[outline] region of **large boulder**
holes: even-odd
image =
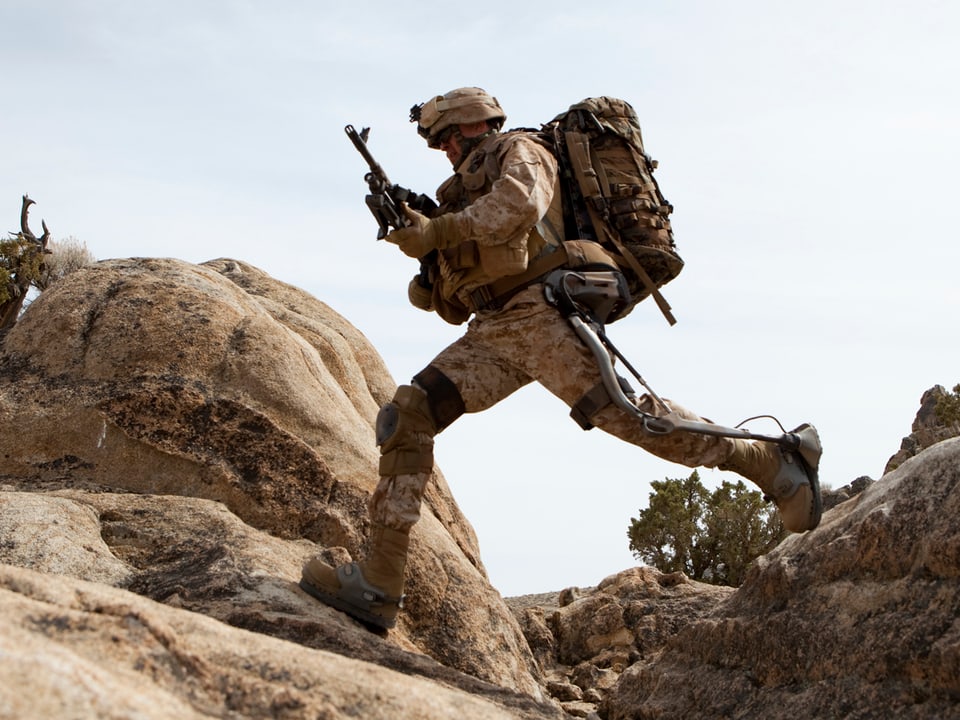
[[[960,438],[936,444],[823,516],[822,525],[810,533],[792,536],[754,565],[743,585],[708,614],[685,625],[653,658],[631,665],[607,697],[603,716],[609,720],[640,718],[742,718],[855,717],[942,718],[960,715]]]
[[[296,585],[303,561],[327,546],[360,554],[367,534],[366,501],[378,480],[373,424],[380,405],[391,398],[395,385],[378,354],[364,336],[324,303],[241,262],[224,259],[196,265],[170,259],[124,259],[101,262],[72,274],[42,294],[6,336],[0,349],[0,490],[0,561],[128,589],[155,600],[314,647],[351,647],[395,666],[444,668],[537,698],[541,694],[535,663],[515,619],[486,577],[473,531],[438,471],[427,491],[421,522],[414,528],[408,574],[409,603],[398,627],[372,650],[367,630],[304,595]],[[433,659],[433,664],[407,657],[411,652]]]
[[[819,529],[789,538],[755,564],[740,589],[711,586],[643,567],[626,569],[593,586],[504,601],[486,579],[476,538],[438,471],[428,489],[421,522],[414,528],[408,574],[409,603],[396,630],[377,635],[297,588],[301,564],[314,552],[360,553],[367,533],[366,502],[377,480],[374,417],[396,387],[376,352],[359,332],[323,303],[242,263],[222,259],[198,266],[172,260],[104,261],[70,276],[42,294],[0,344],[0,628],[0,715],[15,717],[469,718],[634,718],[959,717],[960,709],[960,441],[926,433],[895,471],[874,482],[862,477],[834,494]]]
[[[187,720],[205,718],[302,718],[388,720],[403,718],[442,720],[457,717],[485,720],[563,718],[562,714],[525,698],[484,686],[464,689],[333,653],[241,629],[110,586],[0,564],[0,716],[7,718],[142,718],[150,720]]]

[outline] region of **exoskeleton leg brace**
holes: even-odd
[[[580,273],[569,270],[557,270],[545,280],[545,294],[548,301],[560,310],[576,334],[592,352],[598,363],[602,383],[590,391],[574,405],[572,416],[585,429],[592,427],[591,416],[611,402],[639,420],[645,432],[654,435],[665,435],[678,430],[706,435],[774,442],[786,449],[795,450],[801,446],[801,437],[796,433],[784,433],[778,436],[753,433],[748,430],[689,420],[678,415],[659,397],[607,337],[604,330],[605,314],[597,312],[609,307],[608,301],[611,290],[617,284],[602,277],[605,273]],[[645,388],[652,399],[662,410],[663,414],[653,414],[640,408],[628,382],[615,372],[611,355],[615,356]]]

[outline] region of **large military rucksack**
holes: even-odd
[[[676,252],[669,217],[673,208],[664,198],[653,175],[656,164],[644,151],[639,121],[632,105],[622,100],[605,96],[582,100],[543,126],[543,134],[555,153],[560,167],[566,237],[593,240],[600,243],[612,254],[626,277],[632,297],[630,306],[620,317],[646,296],[652,296],[671,325],[675,323],[670,307],[658,289],[680,274],[684,263]]]

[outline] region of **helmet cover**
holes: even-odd
[[[411,108],[410,121],[418,123],[417,132],[427,140],[429,146],[433,148],[439,147],[441,134],[450,127],[490,120],[498,130],[507,118],[496,98],[479,88],[466,87],[451,91],[442,96],[436,96],[425,102]]]

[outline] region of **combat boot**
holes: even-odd
[[[371,531],[368,556],[362,563],[350,562],[335,568],[315,556],[304,567],[299,585],[306,592],[322,602],[338,609],[360,621],[386,630],[395,626],[398,612],[403,606],[403,583],[409,540],[409,534],[374,524]]]
[[[822,511],[822,502],[818,474],[818,469],[822,448],[816,429],[811,425],[805,423],[791,432],[801,441],[796,450],[787,450],[776,443],[763,441],[750,442],[740,439],[734,439],[735,449],[729,459],[717,467],[722,470],[729,470],[737,473],[757,484],[767,497],[776,504],[785,528],[792,532],[803,532],[814,529],[819,524]]]

